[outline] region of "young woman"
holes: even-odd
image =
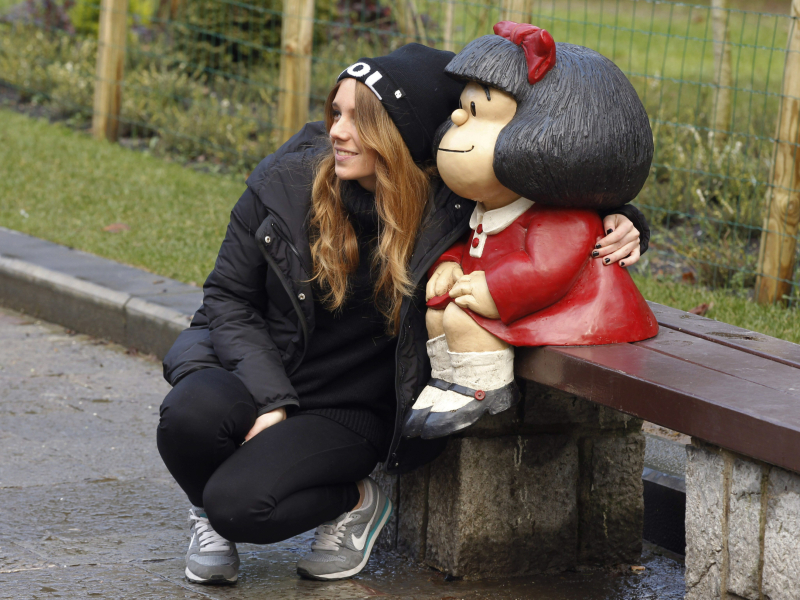
[[[341,74],[325,105],[325,122],[309,124],[277,152],[265,159],[247,181],[248,187],[235,207],[214,269],[205,284],[203,306],[164,360],[165,377],[174,387],[162,403],[157,445],[166,466],[190,499],[191,540],[186,557],[186,578],[197,583],[236,582],[239,562],[234,542],[272,543],[317,527],[312,552],[297,563],[300,575],[317,579],[337,579],[354,575],[365,566],[376,538],[391,513],[391,502],[368,476],[382,459],[391,472],[406,472],[438,456],[444,440],[400,440],[404,415],[431,375],[426,350],[425,273],[441,253],[467,232],[474,204],[447,190],[429,167],[435,131],[457,105],[462,86],[442,73],[454,55],[411,43],[384,57],[360,60]],[[605,230],[615,230],[600,242],[596,258],[633,264],[639,257],[639,233],[625,216],[616,213],[605,218]],[[637,210],[619,209],[637,219]]]

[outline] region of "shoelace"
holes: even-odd
[[[311,545],[312,550],[327,550],[338,551],[341,547],[345,527],[356,517],[349,511],[342,520],[338,522],[325,523],[317,527],[314,535],[316,540]]]
[[[218,534],[213,528],[207,518],[198,516],[190,511],[190,518],[195,524],[195,533],[198,537],[200,545],[200,552],[223,551],[230,549],[230,542]]]

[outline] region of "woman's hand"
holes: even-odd
[[[245,437],[244,443],[248,441],[267,428],[280,422],[286,419],[286,412],[284,407],[279,408],[266,413],[258,417],[250,430]]]
[[[459,264],[455,262],[442,262],[436,269],[426,285],[426,302],[434,297],[443,295],[449,291],[459,278],[463,276],[463,272]]]
[[[626,216],[619,214],[612,214],[605,217],[603,221],[604,232],[613,231],[598,241],[592,256],[602,260],[603,265],[607,266],[619,261],[621,267],[628,267],[636,263],[640,257],[640,242],[639,237],[640,233]]]
[[[455,298],[455,303],[460,307],[469,309],[487,318],[496,319],[500,317],[499,312],[488,288],[484,271],[475,271],[467,275],[462,275],[457,281],[450,291],[450,296]]]

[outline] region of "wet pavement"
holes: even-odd
[[[641,563],[646,569],[639,575],[626,568],[499,581],[445,581],[443,575],[390,554],[375,553],[363,573],[348,581],[321,583],[298,579],[293,568],[298,556],[307,551],[310,533],[270,546],[239,545],[242,562],[239,584],[228,588],[190,585],[183,577],[183,557],[187,542],[187,501],[161,463],[154,442],[160,401],[169,389],[161,377],[159,362],[146,357],[128,355],[124,349],[0,308],[0,599],[93,598],[121,598],[318,599],[343,600],[374,597],[434,599],[641,600],[676,600],[683,597],[683,565],[653,548],[646,549]]]

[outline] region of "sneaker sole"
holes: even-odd
[[[185,578],[192,583],[208,585],[226,585],[236,583],[238,579],[238,574],[233,576],[232,578],[223,578],[225,577],[208,579],[200,578],[191,572],[187,566],[185,572]]]
[[[302,568],[297,569],[298,574],[305,578],[325,581],[343,579],[351,577],[359,573],[366,565],[370,557],[373,546],[383,528],[393,513],[393,503],[387,498],[383,513],[376,526],[373,534],[368,543],[364,553],[364,557],[360,563],[355,567],[351,569],[337,573],[325,574],[312,574]]]

